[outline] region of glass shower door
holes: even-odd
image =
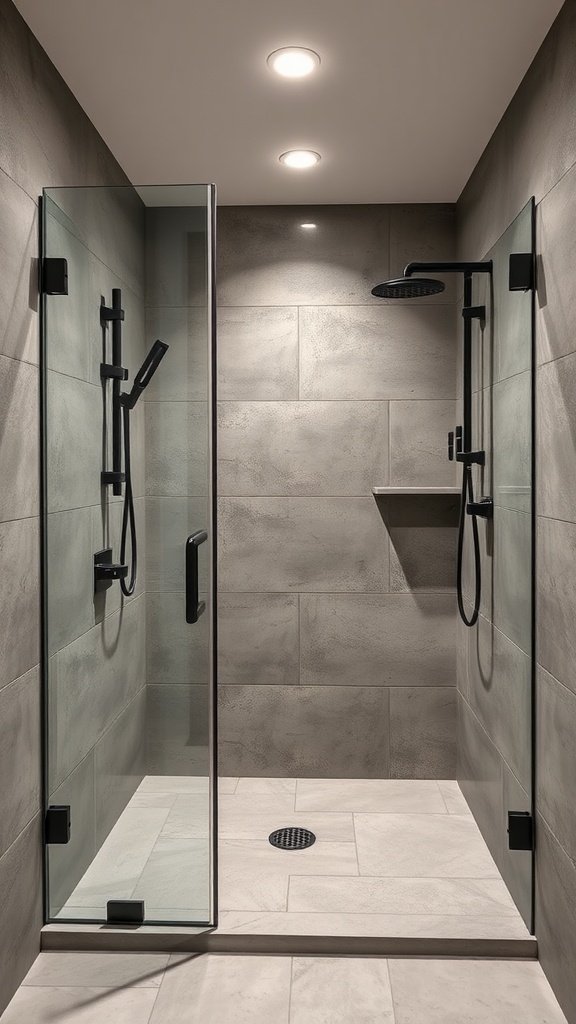
[[[137,922],[208,925],[215,921],[215,748],[214,744],[215,634],[213,379],[214,343],[214,188],[202,186],[58,188],[45,190],[42,209],[43,569],[43,634],[47,919],[52,921]]]

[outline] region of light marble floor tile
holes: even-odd
[[[189,793],[176,796],[162,829],[162,837],[171,838],[194,839],[207,839],[210,835],[210,801],[209,794],[193,794]]]
[[[22,984],[28,986],[61,987],[96,987],[115,988],[128,986],[158,988],[169,959],[169,954],[124,953],[54,952],[42,952],[37,958]]]
[[[136,793],[159,792],[165,792],[173,794],[182,793],[202,793],[208,791],[209,787],[209,779],[205,776],[169,776],[156,775],[144,777]]]
[[[291,957],[205,955],[187,958],[173,957],[167,971],[149,1024],[182,1024],[186,1021],[206,1024],[289,1024],[289,1010]]]
[[[274,912],[257,912],[225,911],[220,914],[218,932],[242,934],[401,937],[492,939],[530,939],[529,933],[520,916],[457,916],[427,915],[415,913],[402,915],[369,913]]]
[[[404,915],[408,914],[453,916],[517,916],[518,912],[503,881],[496,879],[397,878],[350,877],[346,878],[291,876],[287,910],[297,912],[366,913]]]
[[[271,795],[294,794],[296,790],[296,780],[287,778],[254,778],[244,777],[239,779],[236,791],[239,795],[256,794],[267,794]]]
[[[134,889],[133,898],[145,900],[147,917],[170,920],[172,915],[169,911],[178,911],[180,916],[188,910],[190,920],[207,920],[209,916],[209,871],[210,857],[209,844],[206,839],[178,839],[161,837],[157,842]]]
[[[499,873],[473,817],[468,816],[417,814],[371,814],[354,814],[354,818],[360,875],[394,877],[500,878]]]
[[[300,812],[321,811],[327,812],[340,811],[388,813],[430,813],[439,814],[446,813],[446,807],[435,780],[402,780],[306,779],[299,779],[297,783],[296,802],[296,810]]]
[[[355,843],[355,836],[353,818],[352,814],[326,813],[315,813],[312,820],[310,815],[298,814],[291,810],[287,811],[280,806],[272,807],[262,810],[257,802],[252,797],[252,810],[245,806],[241,797],[223,797],[219,803],[219,834],[222,839],[239,839],[257,841],[266,841],[273,830],[288,826],[311,828],[319,842],[340,842]]]
[[[299,874],[336,876],[357,874],[356,850],[354,843],[318,842],[310,848],[298,851],[287,851],[273,848],[269,842],[254,842],[223,840],[219,848],[219,904],[221,910],[250,910],[281,911],[286,909],[286,902],[289,876]]]
[[[173,806],[178,794],[167,792],[136,791],[133,795],[129,803],[130,808],[141,807],[148,807],[165,808],[169,810]]]
[[[349,958],[293,957],[290,1011],[290,1024],[394,1024],[394,1014],[387,960],[377,958]]]
[[[289,793],[268,793],[246,794],[238,792],[232,795],[220,795],[218,803],[219,820],[230,813],[238,817],[244,816],[248,818],[251,814],[270,813],[281,813],[290,817],[294,815],[294,795]]]
[[[538,962],[479,960],[392,960],[389,964],[396,1021],[397,1024],[475,1024],[565,1024],[565,1019]]]
[[[101,1024],[104,1020],[118,1024],[148,1024],[158,993],[156,988],[133,988],[107,989],[99,987],[49,987],[21,986],[2,1016],[2,1024]]]
[[[231,777],[218,777],[218,791],[220,795],[230,795],[235,793],[240,779]]]
[[[471,811],[457,781],[451,780],[438,780],[437,784],[439,788],[447,808],[449,814],[466,815],[471,815]]]
[[[108,899],[129,899],[152,851],[168,814],[168,808],[132,808],[128,807],[122,814],[93,861],[69,898],[66,905],[67,910],[82,906],[87,907],[100,906],[102,912]]]

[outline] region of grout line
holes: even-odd
[[[290,961],[290,977],[289,982],[288,1005],[288,1024],[291,1024],[292,1016],[292,994],[293,990],[294,970],[294,956],[291,956]]]

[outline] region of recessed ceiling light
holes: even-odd
[[[316,229],[317,226],[316,223],[308,222],[304,222],[306,223],[301,223],[300,226],[302,229],[309,230]]]
[[[315,51],[306,48],[290,46],[279,49],[271,53],[267,59],[268,66],[281,76],[289,78],[299,78],[307,76],[315,70],[320,64],[320,57]]]
[[[304,169],[312,167],[320,161],[321,157],[317,152],[306,150],[296,150],[286,152],[280,155],[279,159],[281,163],[291,168],[298,169]]]

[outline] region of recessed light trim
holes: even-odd
[[[283,77],[295,79],[305,77],[312,73],[320,64],[320,56],[314,51],[305,47],[289,46],[274,51],[267,57],[267,63],[271,70]]]
[[[305,222],[300,224],[301,229],[310,230],[316,229],[317,225],[316,223],[310,222]]]
[[[292,169],[307,169],[316,165],[321,159],[320,154],[314,151],[308,150],[293,150],[280,154],[279,161],[286,166]]]

